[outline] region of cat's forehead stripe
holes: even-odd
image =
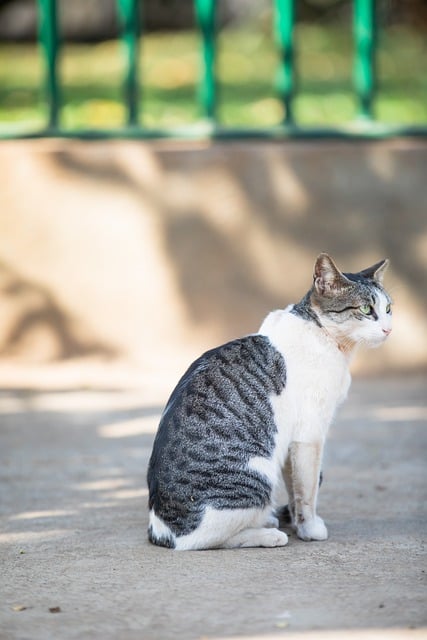
[[[375,292],[375,299],[376,303],[380,304],[383,303],[386,305],[391,304],[392,301],[390,297],[385,290],[381,289]]]

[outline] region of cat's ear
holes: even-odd
[[[389,259],[385,259],[380,261],[372,266],[360,272],[361,275],[374,281],[382,285],[385,272],[389,265]]]
[[[315,264],[313,278],[315,291],[320,295],[325,296],[332,296],[341,292],[352,285],[351,281],[339,270],[330,256],[326,253],[322,253],[318,257]]]

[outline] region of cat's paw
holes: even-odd
[[[326,540],[328,537],[328,532],[323,520],[317,516],[314,518],[303,522],[298,524],[296,528],[297,536],[301,539],[305,541],[315,540],[316,541]]]
[[[275,528],[263,529],[259,539],[259,546],[264,547],[272,547],[285,546],[288,542],[288,536],[284,532],[279,530]]]
[[[230,538],[222,545],[224,548],[253,547],[274,547],[285,546],[288,541],[287,535],[283,532],[274,528],[260,528],[258,529],[247,529],[242,531]]]

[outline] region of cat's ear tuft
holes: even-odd
[[[360,272],[361,275],[376,282],[382,286],[384,275],[389,265],[389,259],[384,259],[370,267]]]
[[[352,284],[344,275],[343,275],[329,255],[325,253],[321,253],[318,257],[315,264],[313,278],[315,291],[320,295],[327,296],[335,295]]]

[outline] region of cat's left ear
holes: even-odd
[[[317,293],[322,296],[331,297],[342,292],[350,286],[351,288],[352,284],[351,281],[340,271],[332,259],[328,254],[323,253],[318,256],[315,264],[313,277],[314,287]]]
[[[360,272],[361,275],[376,282],[381,285],[383,284],[383,280],[385,272],[389,265],[389,259],[385,259],[380,261],[372,266]]]

